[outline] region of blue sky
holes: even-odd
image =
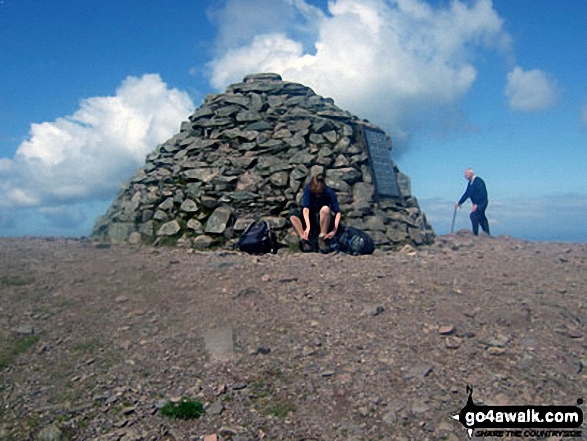
[[[379,125],[393,137],[395,162],[412,180],[412,189],[438,235],[449,232],[454,203],[464,191],[463,169],[471,166],[486,181],[490,195],[488,214],[494,234],[533,240],[587,241],[587,80],[587,30],[584,25],[587,5],[583,0],[481,0],[477,1],[419,0],[179,0],[165,3],[148,0],[42,2],[29,0],[0,0],[0,236],[35,235],[88,236],[97,215],[103,214],[122,183],[133,175],[149,152],[172,135],[208,93],[218,93],[250,72],[278,71],[287,80],[304,83],[323,96],[332,97],[338,106]],[[458,213],[456,228],[469,228],[467,203]]]

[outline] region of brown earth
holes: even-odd
[[[362,257],[281,252],[277,255],[251,256],[234,252],[199,253],[184,249],[101,245],[88,240],[25,238],[0,240],[0,439],[133,440],[202,440],[260,440],[465,440],[466,432],[458,422],[448,418],[466,405],[466,385],[473,385],[475,403],[496,404],[574,405],[586,395],[587,244],[526,242],[506,237],[490,238],[461,233],[438,237],[434,246],[413,252],[383,253]],[[162,404],[183,397],[201,401],[207,412],[197,420],[175,420],[161,415]]]

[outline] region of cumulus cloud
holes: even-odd
[[[247,39],[240,39],[209,63],[211,84],[221,90],[230,82],[240,81],[245,74],[258,71],[271,71],[279,73],[287,80],[303,82],[320,94],[334,97],[339,106],[379,124],[394,135],[408,133],[430,118],[431,113],[445,107],[454,107],[471,88],[478,72],[473,64],[478,48],[509,50],[510,38],[503,28],[503,21],[493,8],[491,0],[479,0],[475,2],[454,1],[436,6],[422,0],[334,0],[329,2],[327,13],[306,14],[307,29],[314,29],[312,50],[292,32],[290,22],[275,20],[268,33],[263,29]],[[271,2],[295,10],[309,6],[303,0],[291,1]],[[223,26],[239,28],[239,17],[233,14],[223,16]],[[244,3],[234,0],[230,4]]]
[[[512,109],[516,111],[539,111],[544,110],[554,105],[556,101],[557,87],[555,80],[543,71],[537,69],[525,71],[517,65],[507,76],[507,83],[505,93],[509,100],[509,104]]]
[[[54,121],[32,124],[29,139],[21,143],[12,159],[4,158],[0,159],[0,208],[27,207],[41,207],[46,215],[53,218],[56,211],[53,207],[76,202],[110,198],[123,180],[127,179],[144,160],[145,156],[160,143],[178,131],[180,122],[185,120],[194,107],[186,93],[168,88],[158,75],[150,74],[139,78],[129,77],[123,81],[114,96],[89,98],[82,101],[79,108],[74,114],[59,118]]]

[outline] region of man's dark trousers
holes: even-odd
[[[490,235],[489,225],[488,220],[485,214],[486,209],[488,204],[478,204],[475,211],[471,212],[470,217],[472,224],[473,235],[478,235],[479,227],[480,225],[484,232]]]

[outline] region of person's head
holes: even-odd
[[[474,172],[472,168],[469,168],[465,170],[464,173],[465,178],[469,181],[471,181],[475,175]]]
[[[325,178],[323,174],[319,174],[314,176],[313,176],[310,181],[310,189],[311,193],[316,194],[322,194],[326,185],[325,182]]]

